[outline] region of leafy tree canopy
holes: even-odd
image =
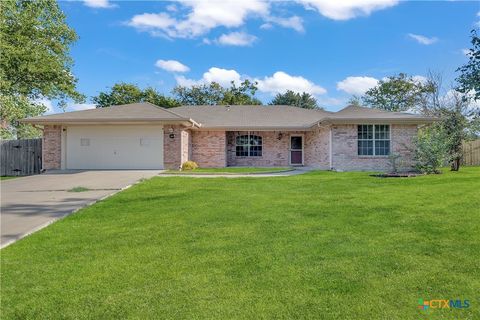
[[[475,29],[471,31],[471,39],[472,47],[469,51],[468,55],[469,61],[464,65],[457,69],[457,72],[460,72],[460,76],[456,80],[458,83],[456,90],[460,92],[465,94],[463,99],[468,99],[469,95],[473,94],[473,100],[480,100],[480,40]]]
[[[428,81],[425,83],[418,81],[403,73],[398,75],[389,77],[385,80],[380,80],[377,86],[368,90],[362,98],[363,104],[370,107],[390,111],[400,111],[415,110],[421,108],[425,101],[427,95],[431,94],[434,89]]]
[[[269,104],[272,105],[287,105],[294,106],[307,109],[312,109],[319,108],[315,97],[308,93],[304,92],[300,94],[292,91],[293,90],[288,90],[282,94],[277,94]]]
[[[225,88],[216,82],[212,82],[208,84],[194,85],[190,87],[180,86],[175,87],[172,92],[176,99],[183,105],[262,105],[261,101],[255,97],[255,94],[258,89],[256,81],[255,83],[245,79],[238,87],[232,80],[230,88]]]
[[[15,135],[19,138],[39,135],[34,129],[23,130],[24,125],[18,124],[17,120],[27,116],[34,116],[44,113],[47,109],[40,103],[34,102],[44,98],[60,100],[60,106],[65,106],[67,98],[81,103],[85,97],[76,91],[76,80],[71,71],[73,62],[69,52],[70,47],[77,39],[77,35],[66,23],[64,14],[55,0],[32,0],[0,1],[0,92],[2,124],[2,138],[11,138]]]
[[[168,108],[176,107],[180,105],[178,101],[170,97],[165,96],[152,87],[148,87],[143,90],[134,84],[124,83],[117,83],[106,92],[101,92],[91,100],[99,107],[108,107],[114,105],[118,105],[141,102],[149,102],[161,107]]]

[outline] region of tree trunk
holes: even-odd
[[[459,171],[460,165],[460,160],[461,159],[457,158],[453,160],[451,164],[451,171]]]

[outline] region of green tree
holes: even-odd
[[[221,105],[260,105],[263,103],[255,97],[255,94],[258,89],[257,86],[257,82],[252,82],[248,80],[244,80],[238,88],[232,80],[230,88],[226,89],[220,102]]]
[[[361,97],[357,96],[358,95],[354,95],[349,99],[348,104],[348,105],[352,105],[354,106],[361,107],[362,105]]]
[[[72,73],[73,62],[69,51],[70,47],[77,39],[77,35],[66,23],[64,14],[55,0],[39,0],[35,1],[19,0],[0,1],[0,95],[2,124],[1,133],[2,138],[20,138],[38,136],[39,132],[28,125],[19,124],[18,120],[23,117],[40,115],[46,111],[46,107],[37,101],[44,99],[57,99],[61,107],[65,107],[67,99],[72,99],[78,102],[82,102],[84,98],[76,89],[77,80]]]
[[[190,87],[184,86],[176,86],[172,91],[175,98],[183,105],[218,105],[222,100],[224,93],[225,89],[216,82],[212,82],[208,84],[194,85]]]
[[[469,51],[468,55],[469,61],[455,71],[460,72],[460,76],[456,80],[458,83],[456,90],[464,94],[464,99],[468,99],[471,94],[474,100],[480,100],[480,40],[475,29],[471,30],[471,39],[472,47]]]
[[[412,78],[403,73],[398,74],[400,75],[388,77],[386,80],[380,80],[377,86],[368,90],[362,98],[363,104],[370,107],[390,111],[403,111],[419,109],[423,106],[425,100],[425,96],[430,94],[434,90],[429,82],[423,83]]]
[[[164,108],[170,108],[179,106],[181,104],[176,100],[159,93],[156,89],[149,87],[143,90],[134,84],[124,83],[117,83],[106,92],[101,92],[96,96],[91,99],[99,108],[132,103],[143,102],[149,102]]]
[[[464,95],[457,92],[452,92],[448,102],[438,111],[442,120],[438,123],[439,127],[439,130],[444,132],[446,137],[447,155],[452,171],[458,171],[460,168],[461,160],[463,156],[462,148],[462,144],[467,138],[469,128],[474,124],[469,117],[471,113],[468,101],[464,99]]]
[[[304,92],[300,94],[292,91],[293,90],[288,90],[282,94],[277,94],[269,104],[272,105],[288,105],[308,109],[314,109],[319,108],[315,97],[308,93]]]
[[[433,173],[440,173],[440,168],[444,165],[447,160],[448,146],[447,144],[448,138],[445,131],[440,126],[434,125],[429,127],[421,129],[418,133],[417,137],[413,140],[414,150],[414,157],[416,164],[416,169],[421,172],[430,174]]]
[[[182,86],[176,86],[172,92],[175,98],[183,105],[259,105],[263,103],[254,96],[257,90],[257,83],[254,83],[248,80],[244,80],[238,87],[232,80],[230,88],[225,88],[215,82],[207,84],[194,85],[190,87]]]

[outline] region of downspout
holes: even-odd
[[[332,170],[334,169],[333,164],[333,151],[332,153],[333,148],[332,144],[333,140],[332,130],[332,126],[330,124],[329,135],[329,162],[330,170]]]

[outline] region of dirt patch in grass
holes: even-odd
[[[70,192],[83,192],[90,191],[90,189],[85,187],[79,186],[80,187],[75,187],[66,191]]]

